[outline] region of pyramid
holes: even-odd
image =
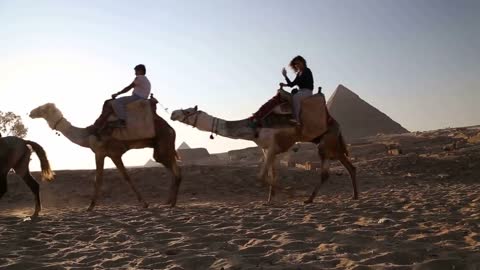
[[[151,159],[149,159],[144,166],[145,167],[160,167],[163,166],[159,163],[158,163]]]
[[[189,145],[185,142],[181,142],[183,143],[178,147],[178,151],[179,150],[191,149]]]
[[[406,133],[410,132],[385,114],[360,98],[359,96],[344,86],[340,84],[327,102],[327,107],[330,113],[339,123],[343,134],[348,142],[348,140],[370,136],[374,136],[378,134],[395,134]]]

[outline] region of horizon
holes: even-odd
[[[99,114],[104,100],[130,83],[134,79],[133,68],[138,63],[145,63],[154,95],[169,111],[198,105],[200,109],[224,119],[240,119],[248,117],[275,93],[279,82],[283,80],[280,72],[296,54],[304,55],[314,75],[315,87],[322,86],[327,100],[339,84],[343,84],[365,101],[388,116],[411,132],[480,125],[479,99],[480,49],[480,2],[471,0],[426,2],[368,1],[299,1],[294,4],[301,14],[292,14],[289,1],[236,2],[208,1],[200,3],[193,1],[150,1],[132,4],[126,1],[94,3],[68,3],[53,1],[8,2],[0,0],[0,33],[7,41],[0,44],[0,72],[4,75],[0,81],[1,111],[11,111],[21,116],[29,131],[27,138],[37,142],[45,148],[54,169],[93,169],[95,164],[93,153],[70,142],[64,136],[56,137],[44,120],[34,120],[25,115],[32,109],[47,102],[54,102],[72,124],[82,127],[92,124]],[[212,154],[254,146],[251,142],[216,137],[210,141],[209,134],[170,120],[170,116],[159,105],[156,112],[177,131],[176,148],[184,141],[192,148],[205,148]],[[152,156],[152,149],[128,151],[124,156],[125,166],[143,166]],[[37,170],[39,166],[37,159],[30,164],[32,169]],[[105,168],[114,167],[109,159]]]

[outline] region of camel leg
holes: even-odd
[[[105,156],[101,155],[95,155],[96,163],[96,170],[95,187],[94,194],[92,198],[91,202],[87,210],[88,211],[92,211],[94,208],[99,197],[103,180],[104,162]]]
[[[264,165],[260,174],[260,180],[261,178],[263,182],[265,179],[269,170],[272,172],[272,177],[270,178],[269,185],[269,194],[267,202],[270,203],[275,192],[275,186],[276,184],[275,179],[276,181],[273,171],[275,170],[274,165],[277,153],[278,152],[273,149],[269,149],[267,152],[266,157],[264,163]]]
[[[276,184],[277,178],[276,166],[275,162],[273,162],[269,170],[270,182],[269,191],[268,202],[272,202],[271,201],[275,195],[275,190],[277,183]]]
[[[176,203],[180,185],[182,180],[180,168],[178,166],[176,159],[175,151],[174,149],[166,153],[162,153],[162,149],[160,146],[154,149],[154,159],[158,162],[162,164],[170,171],[173,176],[171,183],[168,199],[165,203],[173,207],[177,204]]]
[[[122,175],[125,181],[127,181],[128,184],[135,194],[138,200],[142,205],[144,208],[148,208],[148,205],[142,197],[138,190],[137,190],[128,174],[126,169],[121,158],[122,157],[111,157],[112,160]]]
[[[321,154],[320,156],[321,160],[321,181],[315,185],[314,189],[309,198],[305,201],[303,202],[307,204],[312,203],[318,192],[318,191],[323,184],[328,180],[329,176],[329,162],[330,161],[326,160],[325,156]]]
[[[353,199],[358,199],[358,193],[356,181],[356,169],[353,165],[349,159],[346,155],[342,154],[339,158],[339,160],[342,164],[347,170],[349,172],[353,188]]]

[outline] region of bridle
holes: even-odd
[[[198,120],[199,114],[202,112],[198,110],[194,111],[196,112],[189,113],[185,110],[182,109],[181,111],[183,115],[183,119],[180,121],[187,124],[187,119],[188,121],[190,117],[195,116],[195,118],[192,126],[196,128]],[[212,123],[210,139],[214,139],[213,134],[218,134],[218,126],[220,121],[221,120],[215,117],[214,116]]]
[[[190,113],[189,113],[185,110],[182,109],[181,111],[183,115],[183,119],[180,121],[185,123],[191,116],[195,116],[194,122],[193,123],[193,127],[196,127],[198,120],[198,116],[199,118],[200,111],[197,110],[197,111]]]
[[[57,120],[52,129],[55,130],[57,130],[57,127],[60,122],[64,119],[63,115],[59,120]]]

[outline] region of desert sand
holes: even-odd
[[[137,186],[150,204],[150,209],[142,209],[116,170],[107,170],[99,206],[92,212],[85,212],[93,189],[94,171],[58,171],[55,182],[41,184],[43,210],[40,217],[34,220],[25,219],[32,211],[33,197],[23,182],[13,177],[9,178],[9,191],[0,202],[0,268],[5,269],[357,269],[480,269],[480,138],[476,141],[478,129],[450,129],[441,131],[393,136],[379,136],[354,143],[351,147],[353,160],[358,168],[359,200],[351,200],[352,188],[345,170],[335,161],[330,181],[323,186],[315,202],[309,205],[302,204],[321,175],[315,171],[306,171],[294,168],[281,168],[279,181],[280,189],[274,203],[266,206],[267,188],[256,181],[257,166],[236,161],[231,164],[182,166],[184,177],[176,209],[167,207],[161,203],[166,200],[169,176],[164,168],[134,168],[129,171]],[[401,154],[387,155],[385,149],[386,144],[395,144],[402,149]],[[299,153],[308,156],[312,148],[301,146]]]

